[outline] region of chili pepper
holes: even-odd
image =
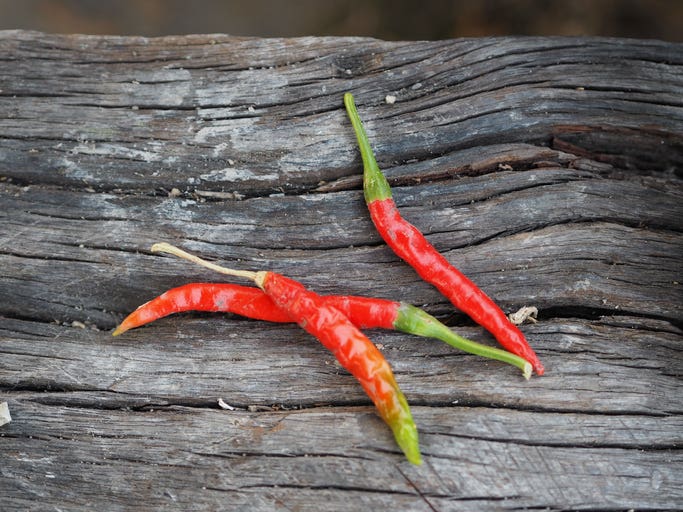
[[[254,319],[275,322],[291,322],[289,315],[281,309],[261,289],[228,283],[190,283],[170,290],[142,305],[124,319],[112,335],[117,335],[171,314],[187,311],[229,312]],[[394,329],[411,334],[439,339],[460,350],[508,363],[518,367],[528,380],[531,373],[531,365],[520,357],[506,351],[480,344],[459,336],[435,318],[422,310],[409,304],[383,299],[353,296],[320,296],[324,303],[341,311],[358,328],[377,328]]]
[[[366,133],[357,111],[352,94],[346,93],[344,97],[344,103],[357,138],[364,166],[363,182],[365,199],[373,222],[381,236],[397,255],[413,267],[424,280],[432,284],[458,308],[491,333],[504,348],[530,362],[538,376],[545,372],[542,364],[520,330],[510,322],[502,311],[479,287],[453,266],[431,245],[417,228],[402,218],[393,200],[390,186],[377,164]]]
[[[190,283],[167,291],[142,305],[125,318],[112,334],[116,336],[130,329],[142,326],[155,320],[172,314],[187,311],[228,312],[254,319],[275,322],[288,322],[292,321],[287,313],[276,307],[272,301],[261,289],[226,283]]]
[[[229,269],[208,262],[168,244],[154,244],[151,252],[165,252],[194,262],[222,273],[253,280],[271,299],[274,303],[305,330],[316,337],[360,383],[377,408],[380,415],[393,431],[395,439],[409,461],[415,464],[421,464],[417,430],[407,402],[395,379],[389,364],[372,342],[337,309],[325,303],[320,296],[307,289],[300,283],[279,274],[267,271],[254,272]]]

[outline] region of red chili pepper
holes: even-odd
[[[228,312],[254,319],[275,322],[291,322],[289,315],[281,309],[261,289],[228,283],[190,283],[170,290],[140,306],[123,320],[112,334],[116,336],[130,329],[138,327],[174,313],[189,311]],[[412,305],[389,300],[354,296],[320,296],[324,303],[340,311],[358,328],[375,328],[394,329],[411,334],[439,339],[458,349],[477,355],[501,361],[515,366],[522,370],[525,378],[529,379],[532,369],[526,360],[509,352],[474,342],[458,335],[431,315]]]
[[[417,430],[407,402],[396,381],[388,363],[373,343],[338,310],[326,304],[319,295],[306,289],[302,284],[273,272],[254,272],[231,270],[208,262],[168,244],[155,244],[152,248],[152,252],[166,252],[230,275],[251,279],[271,298],[274,303],[305,330],[320,340],[322,344],[332,352],[343,367],[347,369],[360,383],[377,408],[380,415],[393,431],[395,439],[409,461],[415,464],[421,464]]]
[[[360,383],[377,408],[380,415],[393,431],[396,440],[410,462],[421,465],[417,431],[408,404],[395,379],[389,364],[374,344],[337,309],[328,305],[316,294],[307,290],[297,282],[272,272],[266,272],[256,279],[257,284],[306,331],[315,336]]]
[[[460,310],[466,313],[476,322],[491,332],[501,345],[511,352],[529,361],[538,375],[542,375],[544,371],[542,364],[520,330],[510,322],[504,313],[487,295],[462,273],[454,267],[431,245],[417,228],[402,218],[392,198],[391,189],[387,181],[377,164],[367,136],[355,106],[353,95],[347,92],[344,96],[344,103],[358,141],[364,166],[364,195],[372,220],[381,236],[397,255],[413,267],[424,280],[432,284]]]
[[[261,289],[226,283],[191,283],[169,290],[142,305],[125,318],[112,334],[116,336],[134,328],[141,326],[163,317],[176,313],[188,311],[228,312],[254,319],[275,322],[292,322],[288,314],[275,306],[272,300]]]

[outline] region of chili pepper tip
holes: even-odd
[[[399,431],[394,432],[395,439],[409,462],[415,465],[422,465],[422,459],[419,447],[417,432],[413,423],[411,426],[405,426]]]

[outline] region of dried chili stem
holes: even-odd
[[[259,275],[266,272],[259,272],[227,268],[210,262],[170,244],[164,242],[153,244],[150,250],[154,253],[166,253],[192,262],[204,267],[223,274],[232,276],[245,278],[254,281],[257,285],[265,277]]]

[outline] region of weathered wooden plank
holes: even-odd
[[[506,142],[546,143],[560,139],[607,159],[618,147],[621,166],[644,159],[657,169],[681,164],[680,67],[682,46],[663,42],[550,38],[509,38],[435,42],[387,43],[371,40],[330,39],[320,43],[313,39],[262,42],[214,36],[198,37],[192,45],[182,38],[142,39],[122,45],[123,40],[75,36],[47,36],[8,31],[1,40],[0,52],[5,54],[1,131],[4,135],[3,161],[6,174],[23,182],[52,183],[77,187],[212,189],[247,193],[307,189],[356,171],[357,154],[341,108],[341,94],[348,90],[355,91],[381,164],[429,158],[462,149]],[[388,93],[399,98],[393,106],[378,105]]]
[[[675,508],[682,498],[682,462],[670,433],[683,426],[679,418],[539,413],[501,409],[415,407],[416,416],[431,426],[422,434],[429,463],[420,469],[394,464],[390,440],[369,408],[347,408],[270,412],[221,411],[154,404],[135,410],[121,411],[115,397],[112,410],[47,405],[28,400],[17,400],[16,417],[31,427],[8,431],[3,439],[11,470],[1,469],[8,480],[9,499],[28,496],[45,504],[68,503],[72,510],[84,510],[104,501],[117,507],[140,508],[139,497],[144,496],[145,506],[202,509],[219,502],[228,508],[256,510],[287,508],[315,510],[323,499],[333,507],[375,505],[391,502],[410,510],[512,510],[536,506],[541,495],[547,508]],[[108,400],[87,393],[79,398],[106,407]],[[668,464],[661,465],[662,455],[670,459]],[[45,401],[62,398],[47,394]],[[69,424],[70,431],[61,430],[61,424]]]
[[[62,326],[10,320],[2,347],[5,370],[0,384],[9,389],[107,390],[128,395],[151,393],[157,397],[208,403],[222,396],[230,403],[237,406],[280,404],[291,407],[325,404],[350,405],[369,402],[356,382],[334,362],[333,356],[294,326],[273,326],[260,322],[219,318],[176,317],[112,341],[108,333]],[[589,320],[567,318],[524,328],[549,370],[545,377],[524,381],[516,369],[457,352],[442,343],[400,334],[372,331],[372,339],[383,346],[384,353],[394,368],[401,386],[416,404],[482,404],[530,409],[612,413],[679,414],[681,397],[676,393],[683,363],[678,357],[680,332],[661,321],[640,322],[637,318]],[[477,340],[483,337],[477,328],[462,327],[457,330]]]
[[[13,422],[0,427],[0,495],[9,509],[32,509],[327,510],[373,508],[407,510],[676,510],[683,501],[681,359],[681,164],[683,160],[683,46],[659,41],[570,38],[512,38],[393,43],[353,38],[254,39],[212,35],[152,39],[53,35],[0,31],[0,398],[10,404]],[[166,240],[242,268],[272,268],[300,279],[322,293],[369,294],[421,304],[471,339],[492,342],[388,250],[372,228],[360,192],[360,159],[340,101],[343,91],[354,91],[380,162],[392,182],[400,209],[447,256],[509,311],[528,304],[539,308],[541,323],[521,326],[547,366],[547,375],[525,382],[515,369],[460,353],[443,344],[396,333],[372,331],[414,408],[426,464],[409,468],[359,386],[312,338],[294,326],[266,324],[225,315],[185,314],[112,339],[108,331],[132,308],[170,287],[190,281],[223,279],[207,271],[147,252],[152,241]],[[220,411],[218,397],[237,409]]]
[[[3,186],[0,192],[8,209],[3,213],[1,257],[13,283],[0,291],[8,315],[22,315],[21,311],[49,320],[92,322],[110,329],[121,314],[139,305],[139,283],[156,292],[183,282],[218,278],[186,264],[132,253],[147,250],[155,240],[178,240],[208,256],[226,260],[245,259],[264,268],[274,268],[309,282],[321,292],[372,294],[420,304],[444,300],[381,245],[357,193],[344,192],[240,201],[225,206],[186,199],[75,193],[68,191]],[[567,171],[543,169],[506,174],[493,184],[484,177],[397,189],[396,196],[407,217],[424,229],[433,243],[504,305],[522,306],[515,297],[525,297],[538,308],[584,307],[637,313],[647,307],[653,315],[675,319],[681,317],[682,292],[676,282],[680,262],[681,238],[666,231],[678,227],[682,193],[677,189],[661,190],[657,183],[648,186]],[[35,288],[50,289],[54,285],[61,289],[58,298],[35,293]],[[336,269],[346,274],[343,289],[338,285]],[[98,282],[85,288],[76,275]],[[122,287],[119,276],[127,275],[130,284]],[[59,273],[48,272],[55,263],[63,270]],[[406,281],[412,286],[410,296],[403,291]],[[567,232],[566,223],[576,223],[576,227]],[[418,205],[430,203],[431,212]],[[118,309],[118,317],[105,312]]]

